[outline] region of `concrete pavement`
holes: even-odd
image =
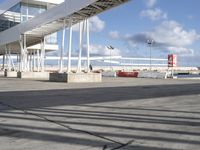
[[[120,78],[104,78],[103,83],[87,84],[77,84],[53,83],[46,81],[37,81],[17,79],[13,78],[9,79],[1,77],[0,82],[0,149],[5,150],[101,150],[104,148],[110,150],[121,145],[133,140],[131,144],[119,149],[123,150],[174,150],[181,149],[200,150],[200,80],[164,80],[142,79]]]

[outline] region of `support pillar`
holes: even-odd
[[[19,70],[21,73],[23,70],[23,54],[24,56],[23,51],[23,41],[22,36],[21,34],[19,43],[20,45],[20,50],[21,48],[20,53],[20,57]]]
[[[9,44],[8,46],[8,50],[9,64],[9,71],[11,71],[11,69],[16,70],[15,67],[15,65],[11,56],[11,49]]]
[[[84,24],[85,23],[81,22],[79,24],[79,33],[80,31],[79,38],[79,52],[78,61],[78,65],[77,72],[81,72],[82,68],[82,63],[81,65],[82,61],[82,55],[83,41],[84,28]]]
[[[19,57],[17,53],[16,55],[17,58],[16,63],[16,69],[18,72],[19,66]]]
[[[41,71],[40,70],[40,58],[39,60],[40,53],[38,49],[37,51],[37,72]]]
[[[70,19],[69,35],[69,41],[68,54],[68,71],[66,72],[70,73],[71,71],[71,58],[72,44],[72,37],[73,33],[72,35],[73,29],[72,31],[73,27],[72,29],[72,23]]]
[[[29,61],[30,65],[30,71],[33,71],[33,62],[32,55],[33,57],[32,52],[31,50],[30,53],[30,63]]]
[[[87,34],[87,72],[90,72],[90,36],[89,25],[89,21],[87,18],[86,23],[86,28],[87,32],[86,30]]]
[[[4,71],[5,67],[5,53],[3,56],[3,64],[2,68]]]
[[[24,57],[23,60],[24,66],[23,71],[27,71],[28,69],[28,55],[26,43],[26,35],[22,36],[24,37],[23,40],[23,49],[24,53],[23,51],[24,56],[22,57]]]
[[[26,35],[20,35],[20,39],[19,41],[21,52],[20,50],[20,55],[19,70],[20,72],[24,72],[29,71],[29,61],[27,48],[26,39]]]
[[[6,66],[7,71],[10,71],[10,66],[11,62],[10,64],[9,53],[8,46],[6,44],[5,48],[6,58],[6,64],[7,68]]]
[[[35,54],[36,56],[36,50],[34,50],[33,53],[33,71],[35,71],[36,67],[36,59]]]
[[[50,77],[49,80],[55,82],[62,82],[73,83],[77,83],[100,82],[102,81],[102,77],[101,73],[86,73],[81,72],[81,60],[83,45],[83,35],[85,31],[85,26],[87,25],[87,62],[87,71],[89,72],[90,58],[89,60],[90,55],[89,54],[90,50],[89,41],[89,23],[86,19],[83,26],[83,23],[80,24],[80,37],[79,41],[80,47],[79,51],[78,66],[77,73],[71,73],[71,59],[72,41],[72,36],[73,32],[72,28],[72,24],[70,21],[69,30],[69,37],[68,54],[68,68],[67,73],[50,73]]]
[[[29,61],[29,53],[27,53],[26,56],[26,71],[30,72],[28,71],[30,71],[30,67],[29,64],[30,66]]]
[[[62,39],[62,43],[60,57],[60,61],[59,72],[62,73],[63,71],[63,57],[65,45],[65,42],[66,30],[65,31],[66,22],[64,18],[63,27]]]
[[[45,57],[45,37],[41,42],[41,72],[44,72],[44,65],[45,59],[44,61]]]
[[[7,51],[7,47],[5,45],[5,62],[6,66],[5,69],[8,70],[8,58]]]
[[[11,55],[9,45],[8,48],[8,70],[11,71]]]

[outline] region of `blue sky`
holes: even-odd
[[[200,52],[200,15],[199,17],[200,11],[199,7],[200,5],[200,1],[198,0],[177,0],[170,1],[168,0],[133,0],[126,4],[111,10],[103,13],[98,16],[105,24],[105,26],[101,32],[91,32],[92,40],[91,44],[103,49],[104,46],[109,45],[113,45],[116,49],[120,49],[115,54],[119,53],[125,56],[138,57],[149,57],[149,48],[146,43],[146,39],[153,39],[155,42],[152,50],[154,57],[166,58],[169,53],[177,54],[181,65],[200,66],[200,60],[199,62]]]
[[[106,48],[106,46],[111,45],[116,48],[112,55],[119,55],[133,57],[149,57],[149,48],[146,43],[147,39],[153,39],[154,41],[152,52],[153,57],[160,58],[167,58],[168,53],[173,53],[178,55],[179,65],[200,66],[200,60],[199,62],[200,54],[200,10],[199,8],[200,4],[200,0],[138,0],[130,0],[130,2],[108,11],[101,14],[91,19],[91,50],[93,54],[109,55],[109,52]],[[74,42],[73,47],[74,53],[78,48],[78,40],[77,36],[74,36]],[[78,31],[74,33],[78,36]],[[4,0],[0,0],[0,4],[1,2]],[[61,37],[61,34],[58,35]]]

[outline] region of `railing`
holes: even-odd
[[[97,57],[90,57],[90,61],[91,60],[93,64],[96,63],[98,64],[99,63],[103,66],[115,65],[120,66],[150,66],[150,59],[148,58],[129,58],[118,56],[111,56],[113,57],[105,56],[99,56]],[[153,58],[151,59],[152,63],[151,66],[155,66],[162,67],[160,66],[167,67],[167,59]],[[54,65],[55,62],[55,65],[60,58],[61,57],[51,56],[47,56],[46,55],[45,60],[51,61]],[[78,57],[72,57],[72,61],[77,61],[78,59]],[[88,59],[85,57],[84,57],[81,59],[83,63],[85,61]],[[12,59],[15,60],[18,58],[15,56],[11,56]],[[2,62],[3,56],[0,56],[0,62]],[[66,57],[62,58],[65,60],[68,60],[68,58]]]
[[[151,58],[121,58],[120,63],[120,65],[127,66],[151,66],[149,65],[154,66],[167,66],[168,64],[168,59],[153,58],[149,59]],[[151,64],[150,62],[151,60]]]

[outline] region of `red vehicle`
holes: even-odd
[[[139,73],[137,71],[129,72],[119,71],[117,74],[118,77],[133,77],[137,78]]]

